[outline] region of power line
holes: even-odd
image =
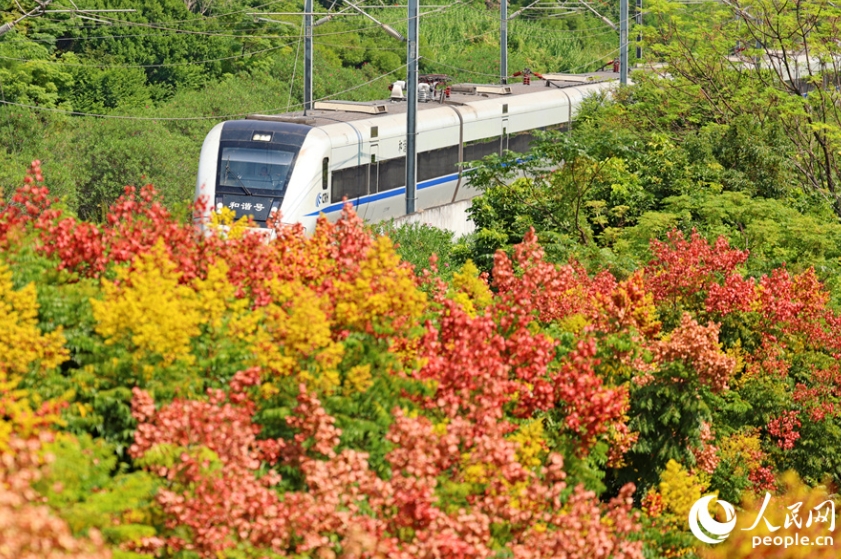
[[[249,38],[254,36],[253,34],[245,35],[237,35],[169,27],[174,23],[208,23],[204,20],[181,20],[162,22],[138,22],[102,16],[102,19],[109,22],[109,24],[115,26],[142,27],[161,30],[176,33],[237,38]],[[368,30],[378,29],[380,25],[369,25],[362,27],[342,31],[313,34],[313,37],[337,35],[360,32]],[[462,0],[449,6],[430,12],[424,15],[430,15],[436,13],[441,13],[447,9],[461,4],[465,0]],[[401,17],[384,23],[393,24],[402,22],[406,19]],[[255,8],[251,8],[246,12],[232,12],[232,14],[252,12]],[[52,18],[44,18],[53,21],[58,22],[65,21]],[[290,36],[276,36],[282,38],[293,38]],[[78,27],[100,27],[98,26],[75,26]],[[329,12],[323,15],[329,15]]]
[[[49,112],[73,116],[80,116],[119,120],[152,121],[179,121],[228,120],[232,118],[247,116],[251,114],[260,113],[271,114],[281,110],[281,108],[277,108],[224,115],[188,117],[142,117],[126,115],[115,115],[74,111],[69,111],[61,109],[13,102],[0,99],[0,104],[31,109],[44,112]],[[331,94],[313,101],[323,101],[328,100],[371,84],[399,71],[408,65],[405,64],[397,68],[358,85]],[[292,108],[303,108],[303,103],[296,103]]]
[[[294,44],[294,42],[290,42],[282,45],[245,53],[212,59],[188,62],[181,62],[150,64],[89,64],[65,62],[61,60],[49,59],[32,59],[9,57],[0,55],[0,59],[11,60],[21,62],[26,62],[41,61],[53,64],[76,67],[111,68],[154,68],[163,67],[196,66],[216,62],[244,58],[250,56],[278,50],[287,46]]]
[[[288,97],[287,106],[286,110],[289,111],[296,71],[297,67],[297,63],[300,51],[301,44],[304,38],[303,30],[297,43],[295,58],[293,64],[293,69],[292,76],[290,80],[290,84]]]

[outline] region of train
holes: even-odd
[[[281,224],[301,224],[311,233],[321,213],[331,220],[337,220],[347,199],[360,217],[372,223],[402,216],[406,211],[406,106],[400,81],[388,100],[368,102],[331,101],[317,102],[307,114],[255,115],[219,123],[208,132],[201,149],[195,195],[205,209],[197,220],[206,225],[213,209],[230,208],[237,219],[249,215],[257,227],[265,228],[270,217],[279,212]],[[420,91],[416,126],[417,180],[417,211],[471,198],[480,193],[471,184],[462,164],[505,151],[527,153],[535,131],[553,129],[568,130],[584,97],[613,88],[616,74],[596,73],[575,75],[563,74],[542,75],[540,80],[505,85],[459,84],[438,87],[428,84]]]

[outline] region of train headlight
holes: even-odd
[[[252,139],[252,141],[257,141],[270,142],[271,140],[271,134],[259,133],[254,133]]]

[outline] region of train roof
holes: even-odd
[[[459,105],[494,98],[515,98],[522,95],[544,91],[548,87],[564,89],[588,84],[608,82],[618,80],[618,74],[611,72],[595,72],[584,74],[543,74],[543,79],[532,78],[531,85],[516,83],[503,86],[498,84],[452,84],[450,98],[446,100],[446,104]],[[406,114],[407,102],[386,100],[363,102],[341,101],[326,101],[315,103],[316,107],[305,116],[302,111],[271,115],[250,115],[248,119],[284,122],[318,127],[338,123],[369,119],[375,116]],[[436,100],[418,103],[418,111],[437,108],[442,105]]]

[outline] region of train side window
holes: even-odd
[[[458,172],[458,146],[449,146],[449,147],[423,152],[418,155],[418,181],[423,181],[452,174]]]
[[[329,168],[329,158],[325,157],[322,162],[322,190],[328,190],[329,174],[328,172]]]
[[[379,178],[377,190],[379,192],[401,187],[405,185],[406,161],[405,157],[398,158],[380,161],[379,166]]]
[[[466,142],[464,146],[464,162],[481,160],[484,157],[493,154],[499,154],[501,143],[501,136],[496,136],[488,138]]]
[[[367,194],[367,184],[369,165],[364,165],[340,170],[332,172],[332,190],[331,199],[335,201],[339,201],[346,196],[349,200],[354,199]]]
[[[513,152],[521,153],[525,153],[529,151],[533,137],[530,130],[510,134],[508,140],[508,149]]]

